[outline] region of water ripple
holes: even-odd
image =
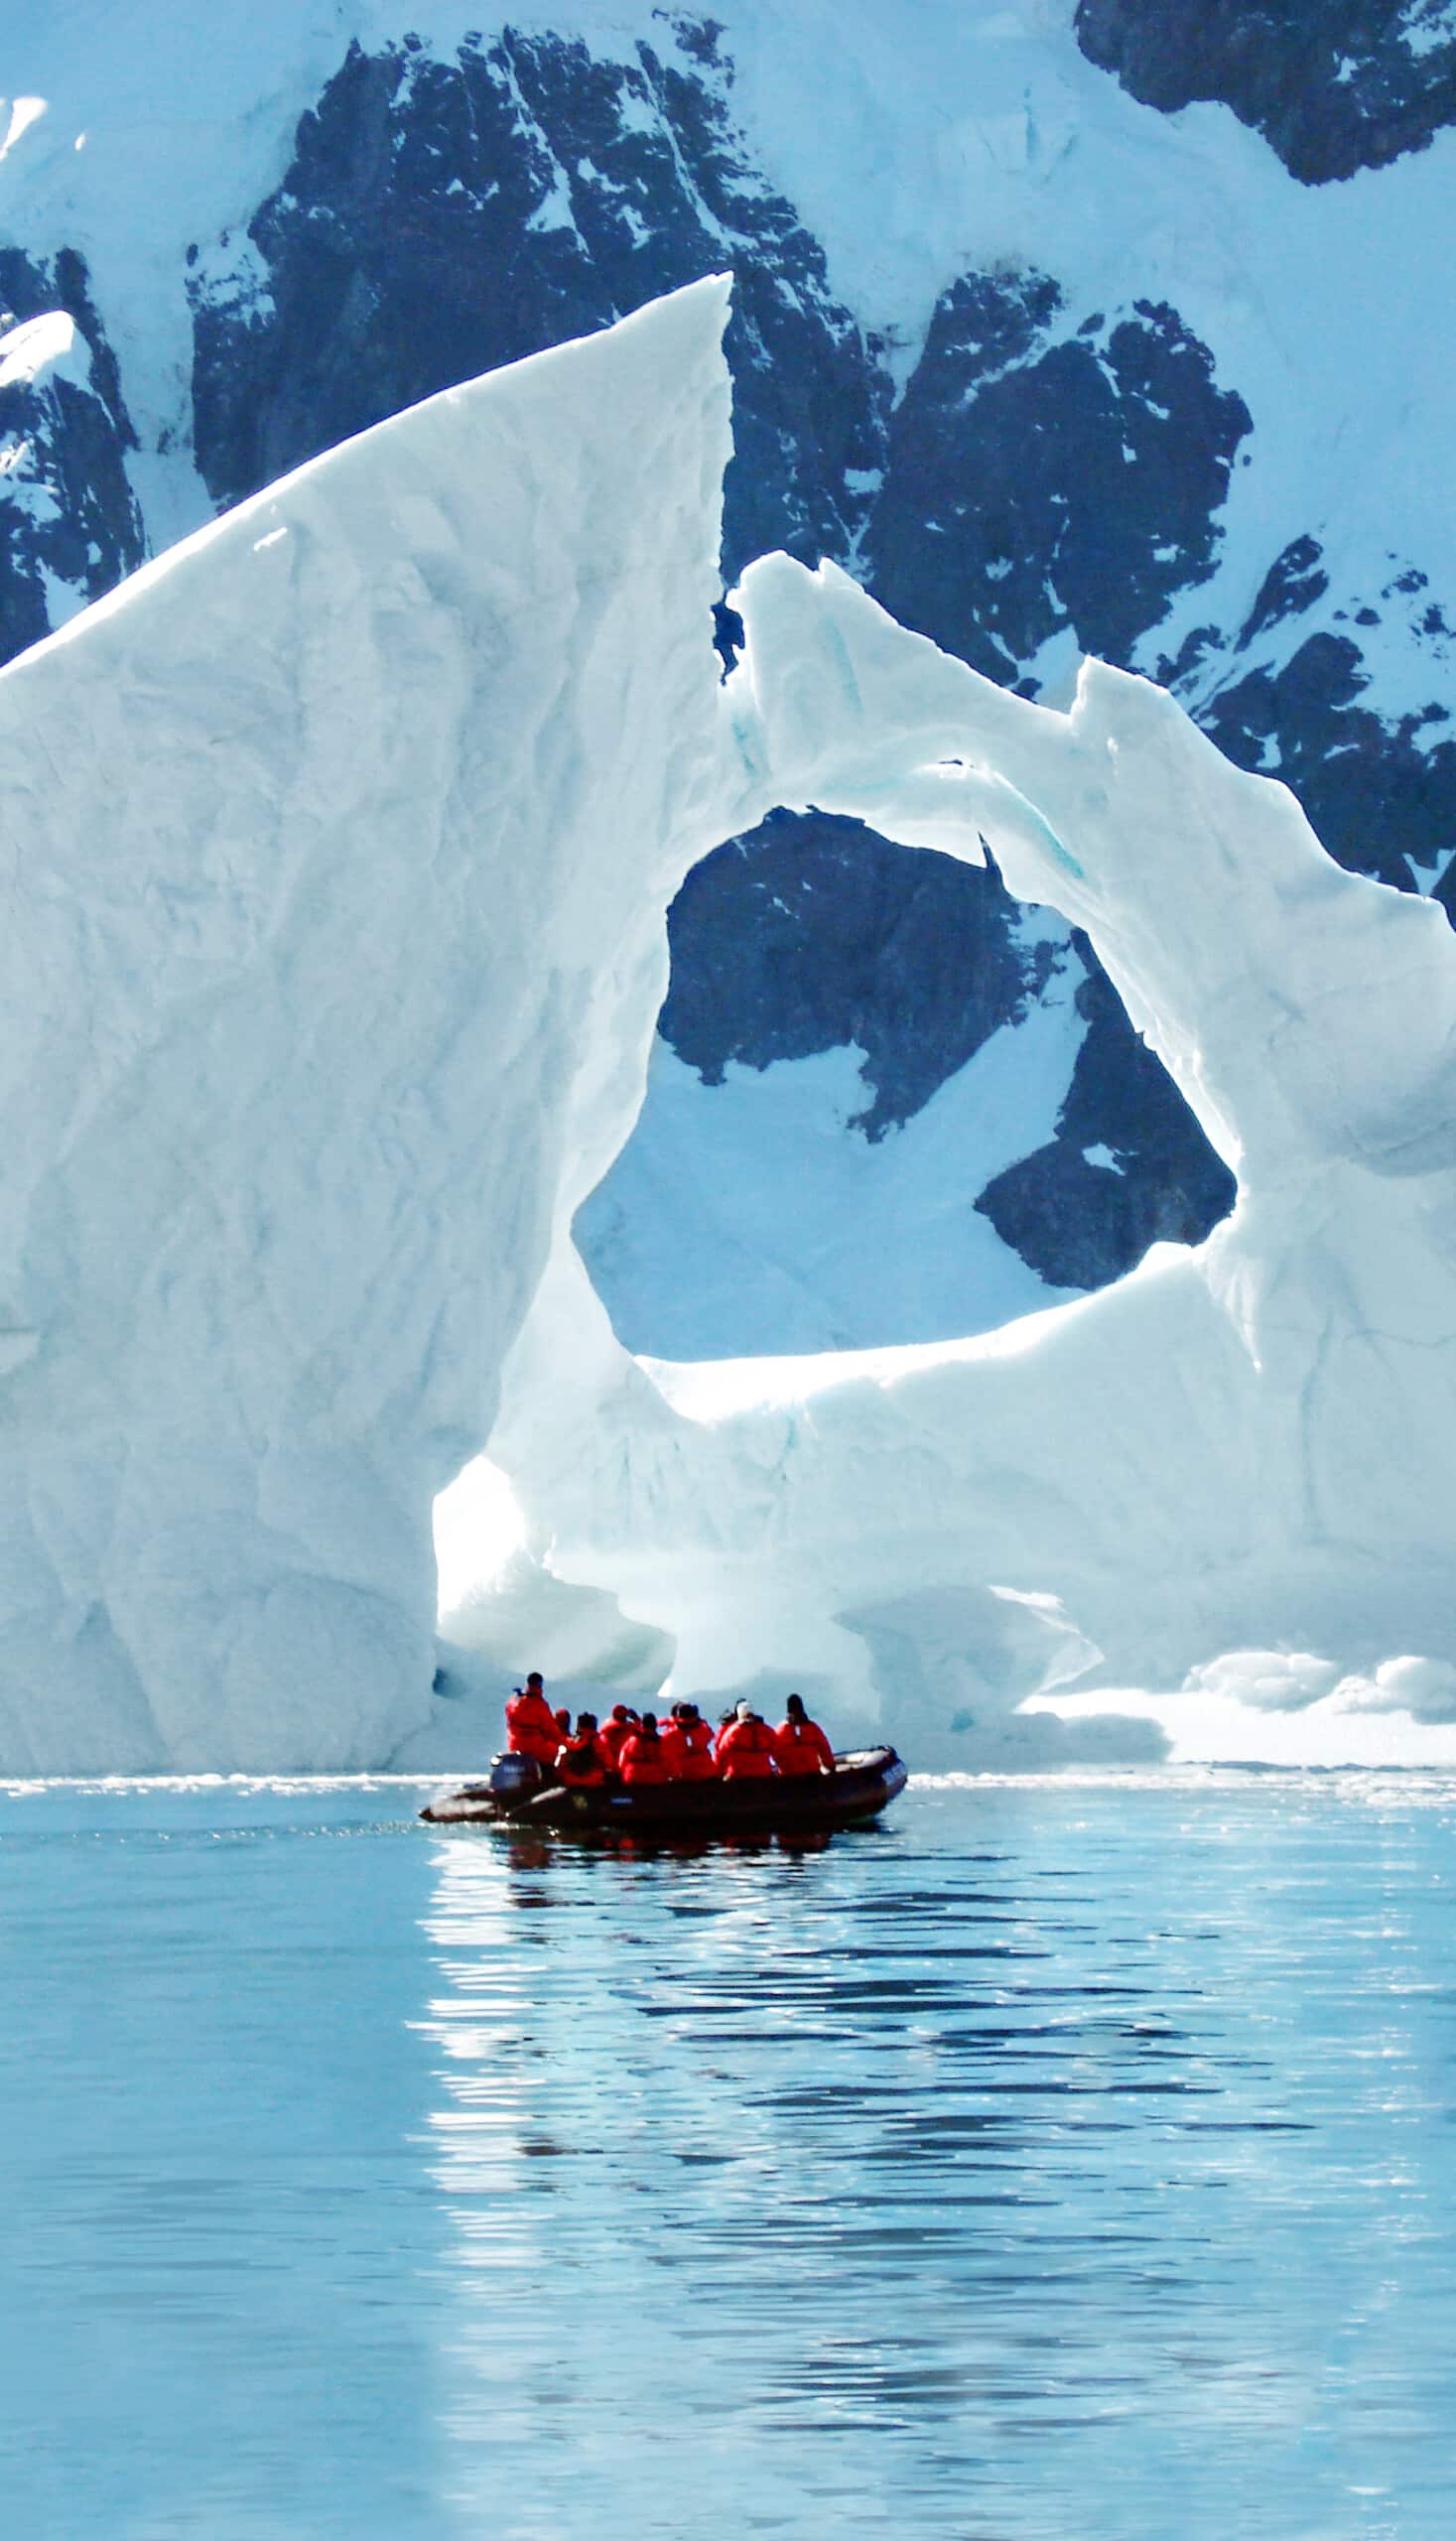
[[[10,2234],[6,2377],[21,2441],[5,2465],[12,2529],[83,2540],[572,2541],[901,2530],[937,2541],[1446,2541],[1456,2238],[1447,2181],[1455,2044],[1449,1781],[1219,1775],[921,1784],[883,1829],[816,1850],[620,1856],[413,1826],[413,1791],[344,1781],[16,1788],[0,1819],[10,2016],[0,2036]]]

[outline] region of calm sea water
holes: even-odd
[[[418,1792],[391,1786],[48,1788],[0,1794],[3,2528],[12,2541],[615,2540],[615,2536],[906,2535],[980,2541],[1446,2541],[1456,2523],[1455,1788],[1427,1779],[1218,1777],[913,1788],[884,1826],[811,1852],[625,1859],[412,1823]]]

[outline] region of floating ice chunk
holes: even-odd
[[[728,411],[716,283],[381,426],[199,533],[0,677],[0,729],[15,813],[6,853],[0,1320],[8,1491],[0,1509],[0,1760],[10,1769],[367,1765],[425,1723],[433,1668],[431,1499],[486,1438],[523,1521],[495,1604],[464,1561],[455,1583],[477,1654],[523,1637],[541,1600],[574,1671],[672,1672],[675,1691],[830,1687],[844,1732],[887,1727],[923,1761],[1069,1752],[1062,1728],[1027,1731],[1016,1706],[1080,1681],[1166,1686],[1239,1653],[1259,1700],[1298,1701],[1334,1667],[1418,1702],[1445,1700],[1439,1676],[1382,1678],[1391,1649],[1456,1667],[1447,1535],[1456,1388],[1456,949],[1440,909],[1340,872],[1285,789],[1232,768],[1158,690],[1089,662],[1066,714],[1006,694],[898,627],[840,573],[766,558],[743,579],[744,659],[722,688],[710,633]],[[839,1356],[671,1368],[624,1354],[571,1245],[572,1216],[621,1147],[638,1107],[666,969],[665,906],[691,863],[777,803],[855,813],[901,842],[998,862],[1012,890],[1087,929],[1127,1005],[1241,1178],[1237,1212],[1196,1253],[1164,1245],[1117,1287],[981,1337]]]
[[[1307,1652],[1252,1650],[1226,1653],[1188,1672],[1182,1690],[1187,1694],[1226,1697],[1258,1710],[1299,1710],[1321,1699],[1333,1690],[1340,1671],[1330,1662]]]
[[[1370,1676],[1351,1676],[1342,1680],[1333,1697],[1342,1710],[1358,1712],[1405,1712],[1418,1722],[1441,1724],[1456,1722],[1456,1667],[1449,1662],[1407,1655],[1383,1662]]]

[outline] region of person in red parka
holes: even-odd
[[[713,1735],[713,1750],[716,1761],[720,1760],[723,1742],[728,1728],[733,1725],[738,1715],[736,1705],[732,1705],[719,1714],[718,1725]]]
[[[716,1750],[720,1770],[726,1780],[767,1778],[775,1771],[773,1732],[745,1699],[737,1704],[735,1717],[721,1731]]]
[[[718,1779],[718,1769],[714,1754],[713,1732],[694,1703],[680,1702],[673,1705],[671,1717],[661,1730],[659,1742],[673,1778],[685,1780]]]
[[[826,1734],[807,1714],[802,1698],[796,1692],[787,1698],[787,1716],[774,1733],[774,1755],[779,1773],[788,1776],[805,1776],[835,1770],[834,1754]]]
[[[542,1676],[538,1671],[528,1674],[524,1688],[517,1688],[504,1707],[509,1752],[531,1756],[544,1765],[552,1766],[562,1742],[556,1716],[546,1699]]]
[[[598,1788],[604,1783],[606,1771],[598,1738],[596,1716],[588,1711],[578,1715],[575,1732],[560,1748],[556,1758],[556,1770],[564,1782],[575,1788]]]
[[[599,1732],[600,1743],[605,1751],[605,1759],[609,1770],[616,1771],[619,1767],[621,1750],[626,1741],[635,1731],[638,1725],[637,1714],[624,1704],[619,1702],[614,1704],[608,1719]]]
[[[662,1784],[672,1779],[669,1765],[663,1754],[655,1716],[648,1711],[620,1749],[619,1768],[623,1781],[629,1788]]]

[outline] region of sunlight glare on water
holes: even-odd
[[[10,2533],[135,2541],[488,2536],[494,2541],[901,2529],[941,2541],[1444,2541],[1449,2528],[1456,2225],[1447,2190],[1453,2053],[1450,1839],[1456,1795],[1444,1779],[1223,1775],[913,1787],[883,1827],[812,1851],[627,1857],[410,1822],[419,1792],[404,1786],[30,1787],[0,1801],[9,2014],[1,2044],[7,2208],[5,2491]]]

